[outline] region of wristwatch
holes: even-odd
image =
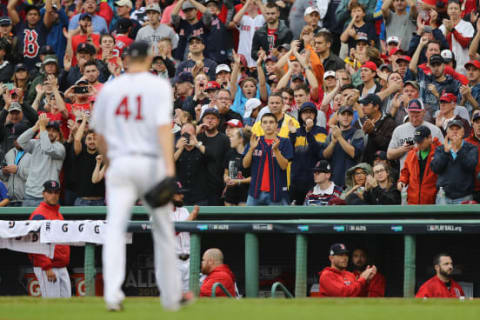
[[[201,141],[198,141],[195,146],[197,148],[201,147],[203,144]]]

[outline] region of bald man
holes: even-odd
[[[216,248],[206,250],[202,258],[201,271],[204,275],[207,275],[202,284],[200,290],[200,297],[211,297],[212,292],[212,288],[215,283],[220,282],[228,291],[233,296],[235,296],[235,277],[229,266],[223,263],[223,254],[221,250]],[[225,296],[227,295],[217,286],[216,293],[216,297]]]

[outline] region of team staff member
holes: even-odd
[[[434,257],[433,263],[436,275],[423,284],[416,295],[416,298],[456,298],[464,296],[463,288],[451,278],[452,273],[454,269],[452,259],[450,255],[442,253]]]
[[[235,277],[229,266],[223,263],[224,258],[221,250],[216,248],[211,248],[206,251],[202,257],[201,270],[202,273],[208,276],[203,281],[200,290],[200,297],[211,297],[213,285],[218,282],[222,284],[232,296],[236,296],[236,290]],[[217,287],[215,292],[217,297],[226,295],[221,289],[220,287]]]
[[[367,287],[368,281],[372,279],[377,272],[376,266],[367,266],[364,271],[360,274],[358,278],[352,273],[346,270],[349,258],[348,254],[349,252],[343,243],[336,243],[331,246],[329,259],[331,263],[331,267],[326,267],[320,274],[320,278],[319,282],[320,288],[320,296],[325,297],[359,297]]]
[[[385,277],[381,273],[377,272],[367,284],[364,290],[360,296],[369,297],[384,297],[386,284]],[[366,269],[367,265],[368,256],[365,250],[360,248],[356,248],[352,254],[352,258],[353,274],[358,278],[365,269]]]
[[[67,268],[70,260],[70,247],[67,245],[59,245],[55,245],[53,260],[44,255],[38,254],[30,254],[29,257],[33,264],[35,274],[39,282],[42,297],[54,298],[63,297],[67,298],[71,297],[71,284]],[[43,184],[44,189],[43,194],[44,199],[31,215],[28,220],[65,220],[59,211],[60,184],[56,181],[50,180]]]

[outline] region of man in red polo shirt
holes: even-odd
[[[417,298],[458,298],[464,296],[463,288],[451,278],[452,273],[454,269],[453,265],[453,261],[450,255],[442,253],[434,257],[433,263],[436,275],[434,276],[422,285],[416,295]]]
[[[353,273],[346,271],[348,264],[349,257],[348,254],[349,252],[343,243],[336,243],[331,246],[329,258],[331,265],[320,272],[320,278],[319,282],[320,288],[320,297],[360,297],[368,285],[368,281],[374,277],[377,271],[376,266],[367,266],[357,279]]]

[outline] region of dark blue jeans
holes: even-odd
[[[77,197],[74,203],[74,206],[105,206],[105,201],[104,199],[94,200],[86,200],[79,197],[78,199]]]

